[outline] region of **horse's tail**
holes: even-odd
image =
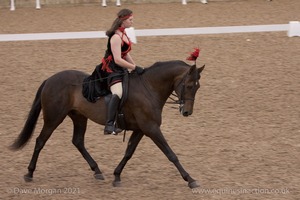
[[[42,89],[43,89],[46,82],[47,81],[44,81],[39,88],[37,92],[30,111],[28,115],[27,119],[22,131],[21,132],[18,137],[10,147],[12,150],[16,150],[20,149],[25,146],[31,137],[33,133],[39,116],[41,109],[41,95]]]

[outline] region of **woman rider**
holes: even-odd
[[[120,100],[123,94],[122,85],[123,78],[124,74],[130,71],[134,70],[138,74],[142,74],[144,70],[142,67],[138,67],[133,60],[129,53],[131,49],[131,44],[130,40],[126,34],[125,28],[130,28],[133,23],[133,15],[131,10],[127,9],[123,9],[118,12],[117,17],[114,21],[110,29],[105,32],[108,37],[108,41],[107,48],[104,58],[102,60],[102,67],[98,69],[101,70],[102,77],[107,78],[107,84],[112,94],[111,98],[108,104],[107,111],[107,117],[106,124],[104,130],[104,135],[111,134],[116,134],[115,127],[115,119],[116,115],[119,105]]]

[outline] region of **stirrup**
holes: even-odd
[[[123,129],[119,128],[116,127],[114,131],[116,134],[120,133],[124,131]]]
[[[110,132],[104,131],[104,135],[118,135],[118,133],[114,131],[112,132]]]
[[[104,135],[116,135],[119,134],[115,132],[115,129],[114,125],[112,126],[105,126],[104,131]]]

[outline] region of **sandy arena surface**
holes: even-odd
[[[288,38],[286,32],[253,33],[179,36],[139,37],[137,44],[133,46],[132,55],[138,65],[147,67],[157,61],[185,59],[194,46],[199,46],[202,50],[197,65],[207,64],[201,79],[201,87],[196,97],[194,115],[184,119],[172,105],[166,105],[163,114],[162,130],[170,145],[178,156],[182,164],[192,177],[198,180],[201,186],[198,190],[191,190],[175,168],[149,138],[143,138],[133,157],[126,166],[122,175],[123,186],[119,188],[112,187],[113,171],[123,156],[126,146],[122,141],[122,135],[114,137],[103,135],[103,127],[89,121],[86,137],[86,147],[97,162],[104,173],[106,179],[102,182],[93,178],[93,172],[72,143],[72,122],[67,118],[56,130],[40,154],[33,182],[25,183],[23,179],[33,152],[34,144],[42,125],[42,117],[39,121],[32,139],[22,151],[11,152],[8,147],[18,135],[22,128],[37,89],[43,80],[55,73],[67,69],[75,69],[91,73],[102,57],[106,47],[106,39],[55,40],[41,41],[0,42],[1,98],[0,138],[1,166],[0,199],[63,199],[137,199],[260,199],[293,200],[300,199],[300,76],[300,37]],[[263,0],[232,0],[230,1],[212,1],[206,5],[199,3],[189,3],[185,7],[181,3],[121,5],[134,11],[136,29],[246,25],[283,24],[300,20],[300,0],[275,0],[271,2]],[[120,8],[110,5],[106,9],[94,4],[85,6],[43,7],[40,11],[33,8],[18,8],[14,13],[6,9],[0,9],[0,34],[57,32],[106,30],[110,26],[115,14]],[[128,131],[126,139],[131,135]]]

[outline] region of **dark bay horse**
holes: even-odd
[[[140,75],[132,73],[129,76],[129,86],[128,97],[123,106],[123,110],[127,129],[133,131],[129,140],[125,155],[114,171],[115,179],[113,185],[118,187],[121,183],[120,175],[127,162],[132,156],[138,144],[144,135],[150,138],[176,167],[185,181],[187,181],[190,188],[194,188],[199,186],[197,182],[183,168],[174,152],[170,148],[162,133],[160,128],[162,121],[162,110],[169,96],[174,90],[178,97],[178,101],[180,105],[180,111],[183,116],[187,116],[192,115],[195,95],[200,86],[200,74],[205,67],[198,68],[194,65],[189,65],[182,61],[168,61],[166,62],[158,62],[145,70],[144,74]],[[82,94],[82,89],[83,79],[89,75],[80,71],[70,70],[66,70],[53,75],[42,83],[37,92],[27,119],[22,131],[11,147],[16,150],[24,147],[32,135],[41,110],[43,111],[43,117],[44,123],[40,135],[36,138],[36,142],[32,158],[28,167],[28,172],[24,177],[25,181],[32,181],[38,157],[40,152],[53,132],[63,121],[68,116],[72,119],[74,126],[72,142],[80,152],[94,172],[95,179],[104,179],[102,173],[97,164],[87,151],[84,144],[84,138],[87,126],[88,119],[104,126],[106,118],[106,104],[104,98],[100,98],[97,102],[93,103],[86,100]]]

